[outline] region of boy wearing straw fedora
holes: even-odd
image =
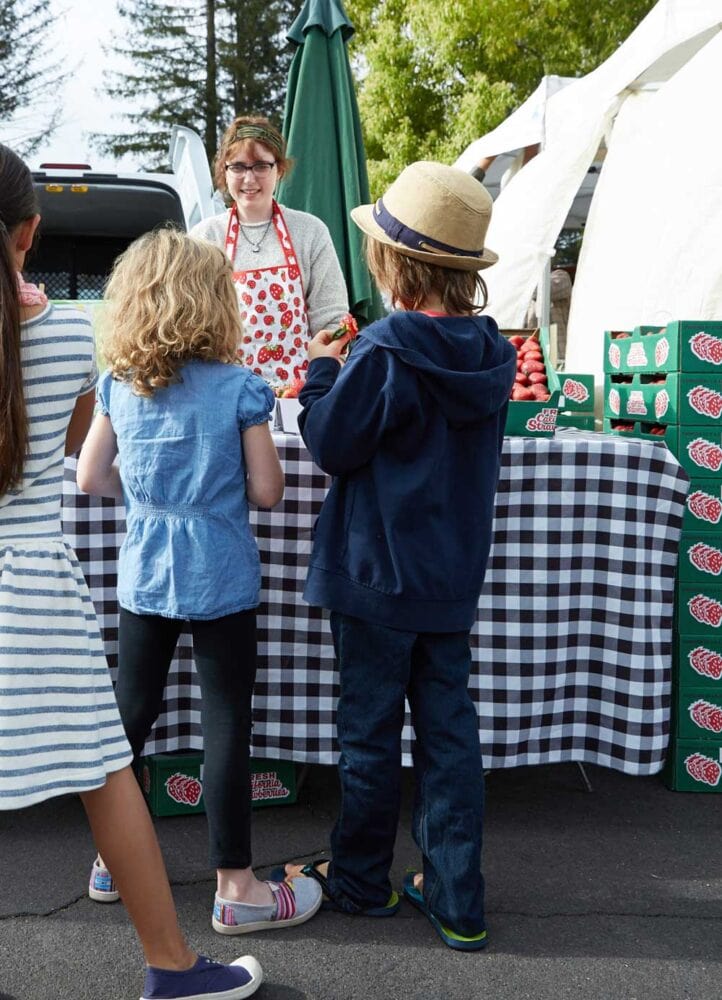
[[[301,871],[321,882],[331,907],[353,914],[391,916],[400,905],[389,879],[400,804],[402,728],[407,697],[415,732],[414,759],[416,783],[413,835],[423,857],[423,871],[407,875],[403,894],[426,915],[447,946],[474,951],[486,945],[481,857],[484,788],[477,715],[468,691],[471,658],[469,642],[490,547],[494,500],[507,405],[515,374],[515,354],[490,317],[482,315],[487,291],[479,272],[498,259],[484,244],[493,201],[476,179],[450,166],[420,161],[407,167],[376,204],[357,207],[350,215],[366,235],[368,264],[380,288],[391,296],[396,311],[363,330],[344,364],[345,341],[323,330],[310,342],[308,378],[299,398],[304,408],[299,420],[304,441],[317,464],[334,478],[317,523],[305,592],[307,602],[329,609],[341,680],[337,716],[343,806],[331,837],[331,863],[319,859]],[[287,865],[286,876],[298,874],[298,866]]]

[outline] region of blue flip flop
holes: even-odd
[[[314,879],[321,886],[324,896],[321,906],[321,910],[340,912],[349,915],[357,915],[378,918],[392,917],[400,908],[400,899],[397,892],[393,890],[386,904],[382,906],[364,908],[346,909],[335,902],[331,896],[327,879],[319,870],[320,866],[328,863],[330,859],[321,857],[303,866],[300,875]],[[272,881],[282,881],[287,878],[284,866],[278,866],[269,873],[268,878]]]
[[[443,925],[434,915],[429,908],[422,894],[414,885],[414,877],[417,873],[413,871],[409,871],[404,878],[403,893],[406,899],[421,912],[425,915],[438,935],[447,946],[455,950],[468,951],[477,951],[483,949],[487,944],[487,934],[486,930],[474,936],[464,936]]]

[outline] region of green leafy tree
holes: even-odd
[[[594,5],[585,0],[457,0],[453,5],[431,0],[346,0],[347,11],[357,30],[351,47],[359,80],[359,107],[364,127],[372,194],[378,195],[409,161],[427,158],[452,163],[470,142],[494,128],[535,89],[544,74],[582,76],[596,67],[617,48],[649,11],[656,0],[610,0]]]
[[[10,143],[21,155],[29,155],[52,134],[59,122],[61,110],[57,95],[65,77],[60,68],[60,64],[46,54],[53,51],[51,27],[53,23],[48,0],[0,0],[0,125],[5,141]]]
[[[105,92],[129,127],[123,132],[96,134],[93,143],[103,152],[113,156],[134,155],[147,168],[166,168],[168,137],[172,124],[186,125],[201,134],[210,161],[214,155],[222,129],[237,114],[256,113],[280,120],[291,53],[284,36],[300,4],[300,0],[117,0],[118,11],[125,23],[124,33],[116,37],[108,51],[124,67],[111,73]]]

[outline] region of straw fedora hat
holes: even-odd
[[[492,198],[483,186],[470,175],[454,167],[430,161],[418,161],[406,167],[375,205],[361,205],[351,211],[351,218],[365,234],[407,256],[448,268],[463,270],[479,270],[497,263],[498,255],[484,246],[492,209]]]

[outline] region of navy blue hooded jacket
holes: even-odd
[[[349,360],[342,368],[334,358],[313,359],[300,398],[304,409],[299,418],[302,436],[316,464],[334,478],[317,522],[304,597],[309,603],[396,629],[421,632],[454,632],[472,628],[490,547],[494,500],[507,406],[516,371],[515,352],[490,317],[433,317],[422,313],[398,311],[364,329],[355,342]]]

